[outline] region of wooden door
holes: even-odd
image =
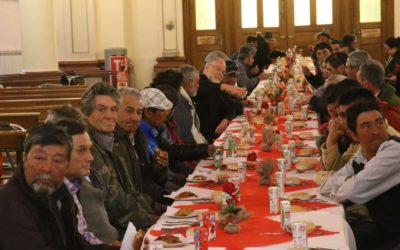
[[[185,55],[189,57],[191,63],[198,68],[202,65],[207,54],[214,50],[220,50],[225,52],[227,47],[226,44],[225,39],[230,29],[230,23],[225,20],[224,0],[183,0],[183,17],[185,25]]]
[[[307,46],[316,43],[315,35],[319,32],[324,29],[329,31],[332,38],[336,38],[341,34],[340,3],[341,0],[286,0],[287,24],[287,47],[291,48],[295,46],[302,50],[307,56]]]
[[[394,26],[394,0],[355,0],[351,2],[351,7],[354,11],[350,29],[352,33],[356,35],[359,46],[360,49],[368,51],[374,59],[382,62],[386,59],[387,55],[384,54],[383,43],[388,37],[393,36]]]
[[[340,0],[235,0],[233,13],[236,18],[234,20],[234,48],[238,49],[245,41],[248,35],[254,35],[257,31],[266,32],[272,32],[274,37],[279,40],[280,49],[284,50],[292,47],[296,45],[299,48],[305,50],[309,44],[315,44],[315,34],[324,29],[328,29],[333,37],[338,36],[341,32],[340,5]],[[253,19],[253,26],[249,25],[250,21],[245,20],[247,14],[249,20],[253,15],[257,15],[257,24]],[[249,8],[253,13],[245,13]]]

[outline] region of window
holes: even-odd
[[[195,0],[196,23],[196,30],[215,30],[216,28],[216,21],[215,4],[215,0]]]

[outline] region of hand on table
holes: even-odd
[[[215,130],[215,133],[219,135],[223,133],[226,128],[229,124],[229,120],[227,119],[223,119],[219,124]]]

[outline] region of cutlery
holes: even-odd
[[[258,235],[278,235],[291,234],[288,232],[261,232],[263,233],[258,233]]]

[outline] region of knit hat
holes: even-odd
[[[141,98],[143,105],[144,108],[154,108],[162,110],[168,110],[172,109],[173,105],[159,89],[153,88],[146,88],[141,91]]]

